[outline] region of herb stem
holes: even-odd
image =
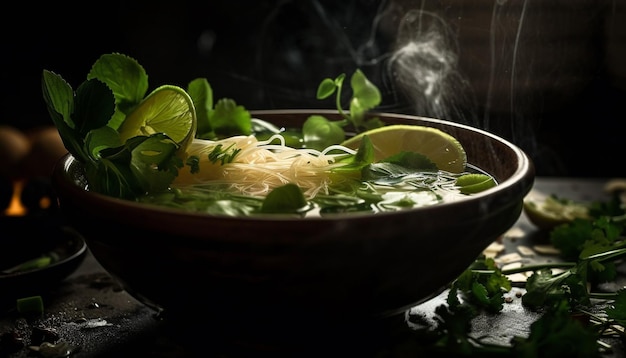
[[[576,266],[576,263],[572,262],[564,262],[560,263],[538,264],[524,266],[520,267],[503,270],[500,272],[504,275],[509,275],[517,273],[521,273],[531,271],[536,271],[545,269],[562,268],[571,268]]]

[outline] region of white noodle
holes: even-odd
[[[182,188],[199,184],[229,184],[234,191],[243,194],[259,196],[264,196],[275,188],[290,183],[296,184],[303,190],[305,197],[311,198],[320,193],[329,194],[329,187],[334,179],[340,179],[340,176],[330,176],[331,169],[341,165],[335,163],[336,157],[356,153],[351,149],[338,145],[331,146],[322,151],[311,149],[298,149],[286,146],[283,136],[278,134],[264,141],[259,141],[253,136],[236,136],[217,141],[194,139],[187,154],[200,158],[200,172],[193,174],[183,169],[174,183],[174,187]],[[228,153],[232,153],[235,148],[239,150],[232,162],[223,164],[219,162],[213,163],[208,159],[208,155],[219,145]],[[327,154],[331,151],[339,152],[339,154]]]

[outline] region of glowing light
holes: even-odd
[[[24,181],[15,181],[14,184],[13,196],[9,205],[5,211],[5,215],[10,216],[21,216],[25,215],[27,211],[25,207],[21,204],[21,195],[24,184]]]

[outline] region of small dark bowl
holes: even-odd
[[[0,216],[0,225],[3,231],[0,250],[0,290],[2,294],[0,298],[0,304],[15,306],[15,299],[36,295],[44,295],[77,269],[82,262],[87,252],[87,246],[81,235],[71,228],[61,224],[55,215],[27,215],[25,216]],[[20,270],[14,268],[26,262],[44,256],[56,257],[53,262],[43,267]]]
[[[125,289],[143,303],[164,312],[166,317],[218,322],[238,333],[263,336],[289,335],[295,326],[336,326],[346,322],[364,322],[397,315],[440,292],[472,263],[485,248],[514,224],[521,214],[523,199],[533,184],[534,170],[530,159],[516,146],[488,132],[451,122],[405,115],[379,113],[380,118],[390,124],[410,124],[437,127],[456,137],[466,149],[468,162],[493,175],[500,185],[461,201],[390,213],[299,219],[290,218],[220,217],[149,206],[104,196],[85,190],[86,184],[81,165],[70,155],[63,158],[55,168],[53,179],[62,211],[69,221],[85,238],[93,254],[108,272],[118,279]],[[299,127],[310,114],[321,114],[337,119],[336,111],[270,110],[253,112],[254,116],[284,127]]]

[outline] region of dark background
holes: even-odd
[[[137,59],[147,71],[151,89],[166,83],[184,86],[195,77],[206,77],[213,87],[215,98],[230,97],[249,109],[300,108],[334,108],[334,102],[315,100],[316,85],[324,78],[361,69],[384,93],[380,110],[436,117],[477,126],[507,138],[524,149],[534,161],[539,176],[626,177],[625,150],[622,125],[626,100],[626,4],[620,0],[488,1],[413,1],[331,0],[221,1],[131,1],[85,2],[81,5],[48,2],[36,5],[26,2],[16,3],[13,11],[2,11],[1,102],[0,122],[24,129],[51,124],[41,94],[41,75],[43,68],[58,73],[75,88],[85,79],[93,62],[104,53],[121,52]]]

